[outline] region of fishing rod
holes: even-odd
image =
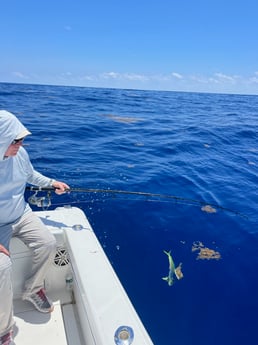
[[[100,193],[104,194],[105,193],[109,194],[128,195],[133,195],[146,197],[153,198],[157,198],[174,200],[176,202],[185,202],[197,205],[204,206],[204,211],[211,213],[215,213],[217,209],[233,213],[242,217],[249,218],[243,214],[238,211],[221,206],[217,204],[209,203],[199,200],[177,196],[172,195],[170,194],[156,193],[137,191],[131,191],[111,189],[106,189],[84,188],[69,188],[64,191],[67,193],[73,192],[82,193],[94,193],[92,194]],[[27,200],[32,204],[41,207],[45,208],[51,206],[51,192],[56,190],[58,188],[52,187],[45,187],[31,186],[27,186],[26,189],[28,191],[34,191],[35,193]],[[38,197],[36,193],[41,192],[47,192],[47,197]]]

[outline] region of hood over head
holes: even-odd
[[[0,161],[4,160],[4,155],[7,149],[14,139],[20,139],[30,134],[31,134],[26,128],[16,117],[16,116],[9,112],[5,110],[0,110]]]

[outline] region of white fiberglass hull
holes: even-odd
[[[50,315],[42,314],[34,310],[32,305],[20,300],[26,273],[29,269],[31,260],[31,254],[28,248],[15,238],[11,240],[11,254],[13,262],[13,279],[15,314],[16,323],[14,340],[16,345],[45,344],[66,345],[115,345],[115,333],[122,325],[130,328],[124,328],[117,334],[116,341],[123,345],[149,345],[153,344],[111,265],[84,214],[80,209],[72,207],[61,207],[51,211],[43,211],[37,212],[38,215],[56,237],[58,245],[57,254],[45,280],[45,287],[49,296],[54,300],[56,310]],[[128,338],[133,335],[132,343]]]

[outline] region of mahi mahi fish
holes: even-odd
[[[167,277],[163,277],[162,279],[166,281],[168,281],[167,282],[169,286],[173,285],[174,279],[174,273],[178,280],[182,278],[183,278],[183,274],[181,270],[182,264],[181,262],[178,267],[175,267],[175,265],[173,259],[171,255],[171,251],[168,251],[170,252],[164,250],[164,253],[168,256],[169,264],[169,273]]]

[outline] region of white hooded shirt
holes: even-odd
[[[31,210],[24,198],[24,192],[27,183],[38,186],[45,187],[51,186],[53,180],[35,171],[30,161],[28,154],[24,148],[20,147],[17,154],[15,156],[7,157],[4,156],[8,148],[14,139],[18,138],[23,133],[30,133],[12,113],[4,110],[0,110],[0,244],[2,244],[8,248],[11,235],[9,230],[7,234],[5,229],[10,228],[8,225],[15,223],[22,215]]]

